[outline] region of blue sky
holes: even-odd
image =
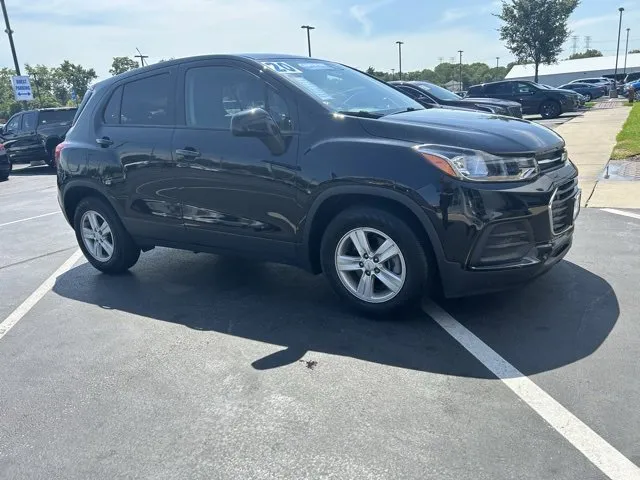
[[[317,27],[311,34],[314,56],[340,61],[363,69],[371,65],[379,69],[397,68],[397,40],[403,40],[403,69],[433,68],[443,58],[457,57],[457,51],[462,48],[464,61],[484,61],[494,65],[496,55],[504,65],[513,58],[500,42],[497,31],[500,21],[491,14],[499,11],[499,0],[291,0],[28,0],[6,0],[21,63],[55,65],[66,59],[94,67],[101,76],[106,75],[113,55],[134,55],[137,46],[153,60],[207,53],[253,51],[271,51],[306,54],[306,37],[299,25],[311,24]],[[619,6],[624,6],[622,50],[626,27],[631,27],[630,48],[640,48],[640,0],[584,0],[569,21],[574,34],[578,36],[578,50],[585,48],[586,36],[591,37],[590,45],[606,54],[615,54]],[[7,38],[3,36],[0,58],[4,67],[12,64]],[[572,49],[569,42],[565,56]]]

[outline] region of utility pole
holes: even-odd
[[[618,64],[619,48],[621,31],[622,15],[625,8],[621,7],[617,10],[619,10],[620,14],[619,21],[619,26],[617,44],[616,58],[614,76],[614,88],[610,92],[610,98],[618,98],[617,89],[617,76]]]
[[[625,52],[624,71],[625,76],[626,74],[627,59],[628,53],[628,48],[629,36],[630,28],[627,28],[626,31],[626,43]]]
[[[438,57],[438,63],[441,64],[444,62],[444,57]]]
[[[145,65],[145,59],[149,57],[147,55],[143,55],[137,47],[136,48],[137,52],[138,50],[138,55],[135,55],[134,58],[140,58],[141,67],[144,67]]]
[[[592,37],[590,36],[585,36],[585,50],[589,50],[590,49],[590,45]]]
[[[460,91],[463,91],[464,89],[462,79],[462,55],[463,51],[462,50],[458,50],[459,56],[459,77]]]
[[[392,76],[392,80],[395,80],[395,68],[391,68]]]
[[[574,56],[577,52],[578,37],[579,36],[575,35],[573,36],[572,37],[572,53]]]
[[[308,52],[308,56],[310,57],[312,56],[311,52],[311,48],[310,31],[315,29],[315,27],[308,25],[304,25],[300,27],[307,30]]]
[[[496,80],[499,80],[499,61],[500,57],[498,55],[496,58]]]
[[[34,71],[33,75],[34,79],[34,86],[36,90],[36,94],[40,105],[39,106],[41,109],[42,107],[42,102],[39,87],[39,82],[37,76],[37,75]]]
[[[398,46],[399,66],[399,80],[402,80],[402,45],[405,43],[401,41],[395,41]]]
[[[21,75],[19,63],[17,57],[14,41],[12,36],[13,32],[11,29],[7,11],[5,3],[5,0],[0,0],[6,27],[5,33],[7,33],[13,58],[16,75],[19,76]]]

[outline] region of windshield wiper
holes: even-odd
[[[383,116],[382,114],[375,113],[363,110],[358,110],[360,111],[341,111],[335,112],[340,114],[354,116],[358,117],[365,118],[377,119]]]
[[[424,110],[424,108],[419,108],[409,107],[407,108],[392,112],[386,114],[385,116],[389,115],[393,115],[403,113],[411,112],[415,111]]]

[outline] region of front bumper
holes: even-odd
[[[571,247],[575,220],[579,212],[581,192],[577,184],[577,170],[569,161],[564,166],[545,173],[532,183],[524,185],[472,185],[468,183],[451,181],[439,192],[438,205],[434,205],[434,197],[422,195],[434,207],[427,210],[437,234],[442,250],[435,248],[441,280],[445,296],[456,297],[501,290],[522,284],[546,272],[563,258]]]

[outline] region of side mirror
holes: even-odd
[[[252,137],[260,139],[269,149],[275,155],[282,155],[286,150],[286,142],[278,126],[269,113],[260,107],[235,113],[231,118],[231,131],[232,135],[240,137]]]

